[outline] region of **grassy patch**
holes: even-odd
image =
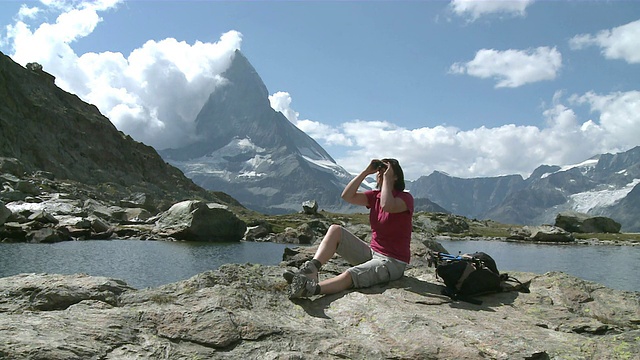
[[[149,300],[155,303],[160,304],[170,304],[175,302],[176,298],[176,296],[168,294],[152,294]]]
[[[319,220],[331,224],[332,223],[358,225],[362,224],[369,225],[369,217],[368,213],[361,213],[343,214],[321,211],[317,214],[313,215],[298,213],[279,215],[265,215],[247,211],[240,216],[243,220],[249,224],[263,221],[268,223],[274,233],[280,233],[284,232],[286,228],[296,228],[303,224],[308,223],[314,220]],[[469,225],[469,230],[462,233],[439,233],[439,235],[448,235],[454,237],[469,237],[504,238],[508,237],[516,230],[521,229],[523,225],[504,224],[490,220],[483,220],[469,219],[462,217]],[[584,240],[596,238],[602,241],[613,241],[635,243],[640,243],[640,233],[619,233],[615,234],[607,233],[574,233],[575,238],[579,240]],[[434,213],[433,216],[440,216]],[[421,213],[416,213],[417,217]]]
[[[247,216],[238,216],[248,224],[261,222],[264,221],[269,223],[274,233],[280,233],[284,232],[286,228],[296,228],[301,225],[314,220],[318,220],[326,222],[330,224],[335,223],[362,224],[368,224],[369,222],[368,214],[357,213],[351,214],[339,214],[322,211],[317,214],[313,215],[298,213],[278,215],[269,215],[243,214]]]

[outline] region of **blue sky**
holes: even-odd
[[[347,170],[358,173],[373,157],[397,157],[411,180],[438,170],[460,177],[493,176],[518,173],[526,177],[540,164],[565,165],[580,162],[596,154],[623,151],[640,144],[640,1],[261,1],[224,2],[214,1],[0,1],[0,50],[22,65],[35,60],[56,77],[57,85],[94,104],[123,132],[158,149],[179,146],[193,140],[193,119],[208,96],[221,82],[220,76],[235,49],[240,49],[254,66],[269,90],[272,106],[317,141]]]

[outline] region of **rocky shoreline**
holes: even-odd
[[[0,241],[42,243],[98,239],[182,240],[199,241],[264,241],[303,244],[313,244],[321,239],[330,224],[337,222],[367,239],[370,228],[355,216],[317,212],[317,205],[301,204],[301,214],[281,218],[270,217],[248,210],[227,195],[221,193],[201,192],[183,195],[182,200],[174,194],[151,193],[110,183],[88,185],[69,180],[60,180],[50,173],[39,170],[27,175],[18,159],[0,158]],[[455,238],[569,244],[598,245],[640,245],[640,241],[611,240],[594,238],[577,240],[573,234],[556,226],[531,226],[515,227],[502,237],[469,235],[471,226],[490,227],[490,222],[474,220],[446,213],[417,213],[414,217],[414,237],[420,239],[455,234]]]
[[[170,197],[118,187],[114,184],[91,186],[69,180],[58,180],[50,173],[40,171],[26,175],[17,159],[0,159],[0,178],[3,187],[0,191],[0,241],[11,242],[51,243],[65,241],[101,239],[183,240],[206,241],[237,241],[243,238],[247,226],[229,208],[238,205],[228,199],[221,199],[210,194],[209,198],[194,198],[167,205]]]
[[[530,293],[508,292],[483,296],[481,305],[458,302],[440,294],[443,285],[436,279],[433,269],[426,266],[421,256],[428,248],[414,242],[412,265],[401,279],[382,286],[293,301],[287,298],[287,285],[281,275],[284,270],[304,260],[309,253],[293,253],[278,266],[229,264],[186,280],[154,288],[136,290],[120,280],[82,275],[21,274],[0,280],[0,358],[16,359],[286,359],[633,359],[640,351],[640,293],[614,290],[558,272],[542,274],[512,273],[522,281],[531,280]],[[322,269],[321,278],[330,276],[346,268],[339,258],[335,258]]]
[[[442,239],[456,241],[477,241],[479,240],[494,241],[535,244],[558,245],[569,245],[600,246],[629,246],[631,247],[640,246],[640,242],[623,240],[608,240],[595,238],[581,239],[575,239],[570,242],[560,242],[538,241],[519,239],[514,239],[507,237],[488,237],[466,236],[446,236],[438,235],[433,237],[434,240],[438,240]]]

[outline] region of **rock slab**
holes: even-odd
[[[0,279],[0,358],[13,359],[329,359],[544,359],[633,359],[640,351],[640,293],[614,290],[558,272],[543,274],[513,273],[522,280],[532,280],[529,294],[512,292],[484,296],[482,305],[457,302],[439,294],[442,288],[431,268],[419,266],[409,269],[403,278],[383,286],[293,301],[287,299],[287,284],[280,276],[287,263],[277,266],[230,264],[183,281],[155,288],[135,290],[118,280],[80,275],[24,274]],[[320,273],[321,280],[342,269],[330,266]]]

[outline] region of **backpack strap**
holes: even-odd
[[[516,278],[505,273],[500,275],[502,291],[517,291],[525,293],[531,293],[529,288],[531,280],[527,281],[523,283]],[[514,285],[510,283],[517,283]]]
[[[468,278],[471,273],[477,269],[475,264],[472,262],[467,261],[467,265],[462,274],[458,280],[455,286],[457,290],[460,290],[464,281]]]
[[[450,297],[453,301],[458,300],[471,303],[471,304],[480,305],[482,304],[482,301],[475,298],[458,294],[455,290],[449,287],[446,287],[442,289],[441,294]]]

